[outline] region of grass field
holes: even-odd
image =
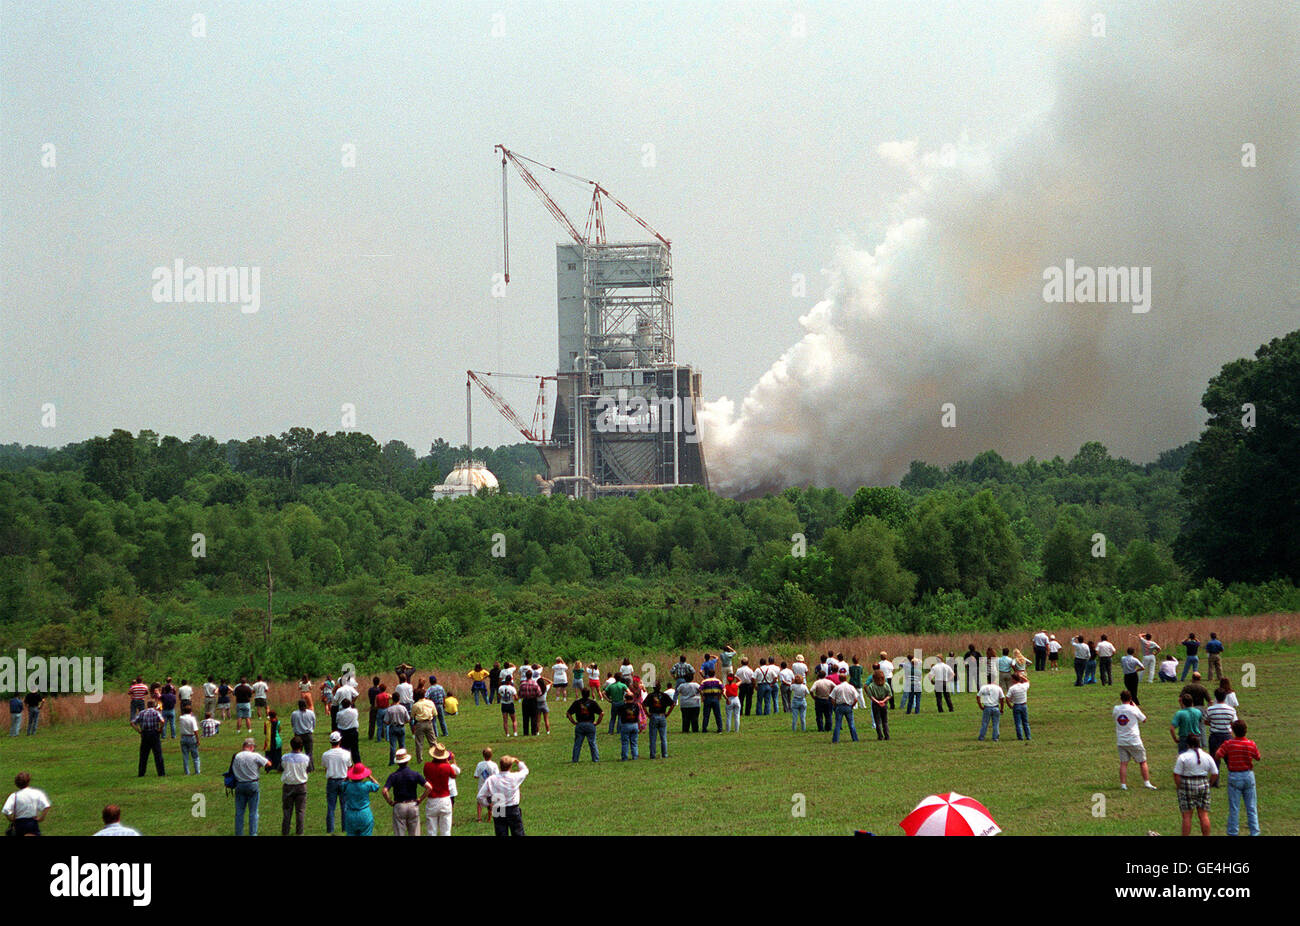
[[[498,708],[469,704],[449,720],[449,742],[466,777],[457,806],[455,835],[489,835],[490,823],[475,825],[471,772],[484,746],[521,756],[532,772],[523,789],[524,819],[529,834],[845,834],[860,827],[882,835],[900,835],[897,823],[930,792],[957,791],[982,800],[1007,835],[1111,835],[1178,834],[1179,818],[1170,774],[1176,753],[1167,729],[1180,685],[1143,684],[1139,694],[1150,719],[1143,730],[1158,792],[1143,791],[1136,765],[1130,768],[1130,792],[1119,791],[1111,709],[1120,688],[1074,687],[1072,670],[1031,674],[1030,718],[1034,740],[1018,743],[1008,711],[999,743],[977,741],[979,715],[973,694],[955,696],[957,714],[936,714],[933,693],[924,694],[921,715],[891,714],[891,742],[876,742],[865,712],[858,712],[860,742],[831,743],[829,735],[816,733],[809,704],[809,733],[791,733],[789,715],[744,718],[740,734],[681,734],[677,714],[669,719],[669,759],[649,761],[647,734],[641,737],[642,760],[619,763],[619,737],[600,733],[601,763],[571,764],[572,733],[561,702],[551,704],[553,734],[532,738],[503,738]],[[121,721],[93,720],[44,728],[34,737],[0,738],[0,768],[6,784],[23,769],[55,804],[42,829],[48,835],[87,834],[98,828],[101,806],[115,801],[124,807],[124,822],[150,835],[232,835],[233,799],[225,796],[220,777],[239,741],[229,721],[218,737],[203,742],[204,772],[198,776],[182,776],[178,740],[164,741],[167,777],[135,777],[139,739],[127,725],[124,702]],[[1242,714],[1265,759],[1257,768],[1262,829],[1265,835],[1300,835],[1300,757],[1289,729],[1297,688],[1294,676],[1300,646],[1261,642],[1234,646],[1224,666],[1239,691]],[[260,835],[280,834],[280,776],[263,780]],[[308,834],[324,833],[324,782],[318,771],[309,785]],[[362,758],[382,781],[387,772],[387,746],[362,740]],[[1224,833],[1227,787],[1212,793],[1213,833]],[[387,805],[375,794],[376,833],[391,833]],[[1245,662],[1255,666],[1255,688],[1240,686]]]

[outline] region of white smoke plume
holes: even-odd
[[[829,291],[799,322],[806,333],[764,374],[738,407],[725,397],[707,405],[701,419],[712,486],[726,495],[747,495],[797,485],[853,486],[897,481],[913,459],[945,464],[992,448],[1010,459],[1068,457],[1086,440],[1101,440],[1114,452],[1140,461],[1196,437],[1205,417],[1198,400],[1219,366],[1300,325],[1300,131],[1298,14],[1287,3],[1235,5],[1126,5],[1108,21],[1105,38],[1090,35],[1090,10],[1067,11],[1043,41],[1052,43],[1057,61],[1055,99],[1049,110],[1028,116],[1003,139],[981,144],[966,139],[926,152],[914,141],[886,141],[875,151],[909,175],[911,188],[895,205],[885,234],[865,247],[845,246],[835,259]],[[1150,267],[1152,276],[1151,310],[1136,314],[1128,304],[1049,303],[1044,300],[1044,270],[1068,261],[1078,266]],[[940,426],[945,402],[956,408],[956,428]],[[1244,145],[1254,145],[1255,167],[1243,166]]]

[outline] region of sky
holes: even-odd
[[[992,339],[984,330],[1007,326],[962,304],[990,304],[988,275],[1006,274],[1005,259],[1023,235],[998,243],[999,269],[961,265],[982,236],[971,229],[1013,215],[1010,224],[1060,221],[1061,214],[1035,205],[1034,182],[1099,143],[1140,150],[1143,109],[1168,114],[1171,98],[1196,108],[1179,68],[1191,65],[1157,40],[1178,23],[1175,5],[938,2],[0,3],[0,441],[58,446],[119,428],[224,439],[280,432],[292,426],[339,430],[344,403],[355,407],[355,427],[423,451],[436,438],[464,441],[464,370],[553,373],[556,335],[554,247],[564,233],[514,175],[510,178],[511,285],[493,296],[493,275],[502,271],[499,143],[542,162],[598,180],[674,242],[677,357],[702,372],[720,484],[740,492],[787,482],[846,483],[857,478],[893,479],[906,453],[1069,453],[1088,439],[1144,459],[1196,435],[1196,398],[1222,363],[1293,327],[1300,311],[1292,269],[1282,284],[1292,302],[1239,306],[1235,320],[1176,352],[1160,385],[1178,411],[1166,427],[1125,421],[1110,434],[1105,417],[1055,414],[1061,427],[966,426],[961,443],[916,439],[918,415],[938,421],[932,379],[969,358],[934,354],[934,317],[929,328],[902,323],[901,309],[866,313],[877,327],[835,317],[863,289],[883,285],[898,307],[925,291],[934,315],[959,319],[969,351],[1053,366],[1072,346],[1058,339],[1042,349]],[[1272,222],[1260,239],[1267,255],[1240,266],[1252,295],[1267,274],[1289,273],[1276,254],[1295,257],[1296,147],[1279,87],[1294,86],[1295,15],[1262,3],[1257,14],[1226,6],[1189,27],[1231,62],[1254,61],[1255,73],[1207,87],[1207,102],[1230,107],[1191,127],[1225,130],[1217,167],[1226,176],[1246,135],[1268,141],[1244,199]],[[882,359],[854,339],[890,345],[891,357],[913,358],[926,377],[901,389],[926,401],[893,403],[907,417],[863,437],[842,414],[823,425],[826,403],[854,404],[882,371],[863,372]],[[157,302],[156,271],[182,264],[256,268],[261,292],[255,313],[233,302]],[[1169,257],[1095,241],[1033,242],[1032,258],[1015,272],[1041,287],[1040,270],[1073,254],[1082,261],[1138,263]],[[912,228],[916,261],[936,254],[945,276],[967,275],[955,292],[950,282],[910,283],[878,250]],[[815,403],[770,385],[776,371],[802,397],[818,393],[792,353],[819,327],[822,344],[814,362],[826,375]],[[969,389],[973,408],[1006,393],[1007,371],[980,367],[954,388]],[[519,438],[479,395],[475,397],[475,443],[507,443]],[[1185,186],[1158,192],[1165,200],[1187,202],[1187,188],[1241,194],[1201,169],[1170,170]],[[580,220],[587,197],[573,184],[552,184],[557,200]],[[1180,270],[1195,291],[1197,256],[1192,238],[1179,243]],[[1155,344],[1191,343],[1187,328],[1156,329]],[[1114,164],[1095,181],[1106,197],[1125,172]],[[1206,275],[1221,276],[1234,257],[1213,252]],[[1091,37],[1089,16],[1106,10],[1108,35]],[[611,238],[633,238],[634,227],[610,217]],[[1038,156],[1007,157],[1008,146],[1035,145]],[[507,399],[531,406],[522,387],[507,387]],[[1173,212],[1142,232],[1160,235]],[[1199,216],[1213,239],[1218,218]]]

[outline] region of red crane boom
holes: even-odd
[[[467,382],[474,382],[494,406],[527,440],[538,443],[546,443],[548,439],[547,432],[547,413],[545,397],[546,381],[556,380],[556,376],[533,376],[514,374],[506,374],[467,370]],[[520,379],[532,379],[538,381],[538,392],[534,407],[531,424],[526,424],[507,401],[482,377],[497,376]]]

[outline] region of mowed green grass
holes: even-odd
[[[670,717],[668,760],[648,760],[648,735],[641,735],[641,761],[619,762],[619,737],[600,733],[601,763],[571,764],[572,733],[561,702],[552,702],[552,735],[503,738],[498,708],[467,704],[449,722],[448,744],[456,753],[464,778],[453,835],[490,835],[490,823],[475,824],[472,770],[484,745],[523,757],[532,772],[523,787],[523,812],[528,834],[774,834],[843,835],[860,828],[882,835],[901,835],[898,824],[926,794],[955,790],[983,801],[1007,835],[1177,835],[1180,820],[1171,778],[1176,751],[1167,732],[1180,685],[1143,684],[1139,694],[1150,720],[1142,728],[1158,792],[1142,790],[1137,766],[1130,766],[1130,792],[1120,792],[1111,710],[1121,686],[1074,688],[1072,670],[1031,674],[1030,716],[1034,741],[1017,742],[1009,711],[1004,716],[1001,742],[977,742],[979,715],[973,694],[955,696],[956,714],[936,714],[933,693],[924,694],[921,715],[891,714],[891,742],[877,743],[865,711],[857,712],[860,742],[831,744],[829,735],[816,733],[810,704],[808,733],[791,733],[789,715],[744,718],[740,734],[681,734],[678,716]],[[0,738],[0,768],[7,784],[18,770],[28,770],[55,805],[43,828],[48,835],[86,835],[98,828],[100,808],[111,801],[123,805],[125,822],[150,835],[232,835],[234,799],[225,796],[220,777],[239,741],[231,720],[215,740],[204,740],[202,776],[182,776],[178,741],[164,741],[167,777],[136,778],[138,738],[126,724],[123,700],[123,720],[43,729],[36,737]],[[1293,734],[1299,646],[1239,645],[1225,667],[1238,690],[1242,714],[1265,759],[1257,766],[1263,834],[1300,835],[1300,757]],[[279,775],[263,780],[260,836],[279,835],[281,813]],[[309,785],[308,834],[324,834],[324,780],[318,771]],[[362,757],[382,782],[388,771],[386,746],[362,740]],[[1227,807],[1226,786],[1212,793],[1212,832],[1223,834]],[[375,794],[376,834],[391,833],[389,809]],[[1241,687],[1243,662],[1255,665],[1255,687]]]

